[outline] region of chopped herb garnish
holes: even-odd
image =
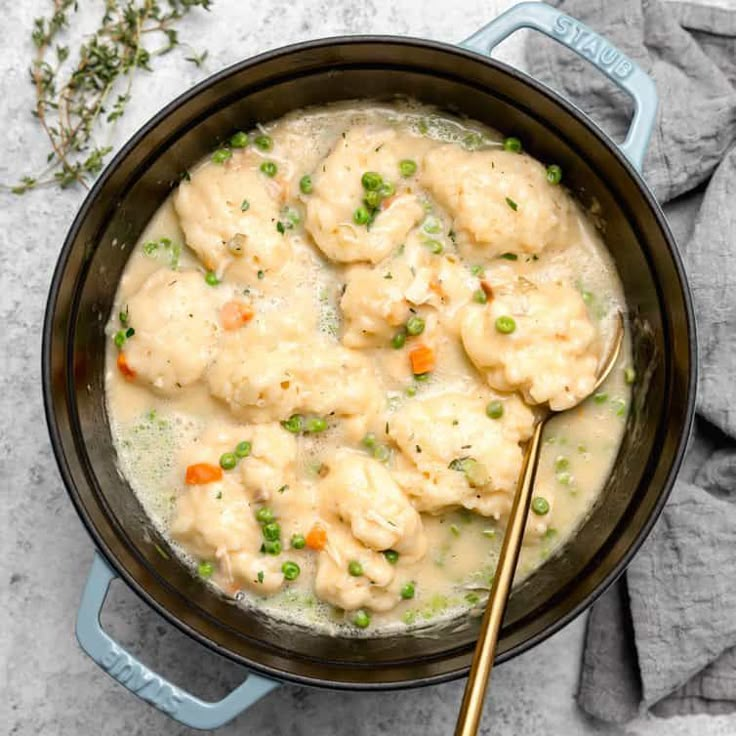
[[[247,199],[243,199],[240,206],[241,211],[244,212],[248,211],[250,207],[250,203]]]
[[[515,201],[508,197],[506,197],[505,200],[508,205],[512,210],[517,211],[518,207],[517,203]]]

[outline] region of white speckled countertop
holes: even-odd
[[[63,237],[84,194],[79,188],[62,191],[47,189],[18,198],[0,190],[0,305],[1,375],[0,476],[4,493],[1,518],[0,635],[0,725],[1,732],[23,736],[193,734],[135,698],[99,670],[78,648],[73,631],[76,610],[94,548],[70,504],[53,461],[43,416],[40,381],[40,333],[48,284]],[[176,53],[155,60],[156,73],[138,81],[130,107],[109,141],[117,146],[163,105],[202,77],[249,55],[292,42],[341,33],[393,33],[452,41],[464,38],[510,4],[507,0],[467,0],[461,3],[373,0],[278,0],[248,4],[234,0],[215,0],[212,14],[197,13],[184,24],[181,36],[195,47],[211,51],[204,70],[198,70]],[[548,641],[495,671],[482,733],[503,736],[610,734],[633,736],[724,736],[736,732],[734,719],[699,717],[659,720],[645,717],[621,729],[593,723],[577,709],[574,701],[584,625],[582,617]],[[276,691],[217,733],[304,736],[399,734],[406,736],[438,736],[451,733],[463,685],[459,682],[417,690],[378,694],[339,693],[286,686]],[[102,620],[115,637],[172,680],[206,698],[221,696],[243,679],[240,668],[205,650],[159,618],[119,582],[108,600]],[[32,51],[29,36],[33,18],[50,7],[49,0],[0,1],[3,43],[0,47],[0,112],[4,142],[0,154],[0,182],[7,183],[42,166],[47,148],[29,112],[33,99],[27,69]],[[524,65],[521,34],[503,45],[498,57],[517,65]],[[96,2],[88,12],[98,14],[102,3]]]

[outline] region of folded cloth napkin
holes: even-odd
[[[588,621],[578,703],[586,712],[608,722],[625,722],[647,709],[662,717],[690,713],[727,713],[736,711],[736,11],[696,4],[647,0],[557,0],[554,4],[613,41],[655,78],[661,101],[658,119],[643,174],[661,202],[679,240],[694,296],[700,354],[696,428],[684,466],[660,520],[623,577],[593,608]],[[624,138],[632,103],[608,79],[560,45],[537,37],[526,49],[531,73],[573,100],[617,140]]]

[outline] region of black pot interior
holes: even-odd
[[[687,293],[668,231],[654,202],[610,144],[565,103],[516,72],[468,52],[425,42],[385,38],[340,40],[308,44],[246,62],[221,73],[171,105],[137,135],[98,182],[79,215],[67,241],[52,289],[45,338],[45,388],[51,433],[69,491],[96,542],[137,592],[174,622],[220,652],[267,673],[307,682],[352,687],[409,685],[460,675],[469,663],[478,621],[451,625],[433,635],[366,639],[336,639],[268,621],[234,606],[202,587],[173,556],[166,560],[155,547],[166,548],[117,468],[104,403],[104,331],[119,277],[144,226],[187,169],[233,131],[276,118],[295,108],[357,97],[389,98],[400,93],[475,118],[521,138],[532,156],[562,165],[566,182],[587,206],[597,200],[605,222],[605,239],[624,282],[632,322],[636,368],[647,380],[638,384],[624,444],[601,501],[564,553],[548,561],[510,600],[498,654],[504,660],[548,635],[579,611],[619,573],[648,530],[665,499],[679,460],[692,413],[692,323]]]

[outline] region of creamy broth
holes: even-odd
[[[503,136],[474,122],[450,118],[415,104],[355,103],[301,111],[259,129],[198,165],[159,210],[135,246],[121,280],[108,328],[107,403],[120,469],[153,521],[188,565],[243,605],[258,607],[273,617],[346,634],[371,634],[432,624],[477,608],[489,588],[535,404],[569,407],[588,391],[625,299],[615,269],[595,227],[559,183],[547,181],[544,167],[523,153],[504,150]],[[548,424],[534,497],[516,580],[517,584],[563,546],[589,512],[604,485],[624,430],[632,378],[627,340],[619,365],[598,394]],[[386,190],[370,189],[361,182],[365,171],[381,173]],[[508,316],[516,319],[511,332],[498,326]]]

